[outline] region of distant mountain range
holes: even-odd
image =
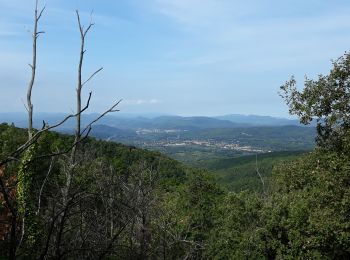
[[[98,124],[126,130],[149,129],[169,129],[192,130],[202,129],[225,128],[264,126],[277,126],[300,125],[299,120],[292,120],[284,118],[278,118],[269,116],[245,115],[233,114],[213,117],[197,116],[190,117],[174,116],[158,116],[154,117],[150,116],[139,116],[124,114],[108,115],[101,119]],[[66,116],[66,114],[60,113],[36,113],[34,116],[34,127],[41,128],[43,120],[51,125],[59,121]],[[0,122],[14,123],[17,127],[26,127],[27,123],[26,113],[0,113]],[[99,114],[85,114],[82,118],[82,123],[86,124],[96,118]],[[59,130],[68,130],[73,128],[75,123],[73,119],[69,119]]]
[[[295,120],[265,116],[228,115],[216,117],[207,117],[199,116],[193,117],[171,116],[144,117],[138,116],[112,115],[108,115],[96,123],[92,128],[90,135],[96,138],[111,141],[119,142],[130,145],[152,149],[159,150],[168,154],[183,152],[189,149],[193,149],[201,153],[206,153],[208,148],[211,155],[213,147],[207,148],[203,144],[199,147],[193,146],[183,146],[184,142],[195,141],[201,141],[212,142],[218,146],[224,144],[236,144],[242,147],[248,147],[246,153],[249,153],[249,149],[258,149],[266,151],[277,151],[308,150],[314,147],[315,128],[302,126]],[[56,114],[36,113],[34,119],[34,127],[41,128],[43,120],[50,125],[52,125],[58,122],[68,115],[62,114]],[[27,119],[25,114],[17,113],[0,113],[0,122],[14,123],[18,127],[27,127]],[[75,122],[73,117],[55,131],[70,134],[74,134]],[[82,124],[85,125],[98,117],[98,114],[87,114],[82,116]],[[233,151],[234,155],[238,152]]]
[[[239,124],[246,124],[256,126],[277,126],[296,125],[300,125],[300,124],[299,120],[293,120],[284,118],[280,118],[268,116],[251,115],[231,114],[229,115],[218,116],[214,118],[223,120],[227,120]]]

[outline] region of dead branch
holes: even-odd
[[[44,187],[52,170],[53,165],[54,161],[54,157],[51,157],[51,161],[49,167],[49,168],[46,175],[44,180],[41,186],[38,198],[38,206],[36,214],[37,215],[39,214],[41,206],[41,198]]]
[[[63,119],[59,122],[51,126],[44,125],[46,127],[42,129],[35,132],[35,134],[23,144],[5,158],[4,160],[0,161],[0,167],[7,164],[8,163],[15,160],[18,160],[18,156],[20,155],[38,140],[39,137],[45,132],[58,127],[64,124],[68,119],[76,117],[78,114],[70,114]],[[89,106],[91,98],[92,93],[90,91],[89,96],[89,97],[85,106],[80,112],[79,114],[80,114],[84,112]]]
[[[263,178],[260,172],[259,171],[258,165],[257,154],[256,155],[256,172],[259,177],[262,184],[263,194],[266,195],[265,188],[265,183]]]
[[[93,73],[87,80],[82,83],[82,87],[87,83],[97,74],[104,68],[102,67],[100,68]]]
[[[88,130],[88,132],[90,132],[92,125],[98,121],[102,118],[109,113],[117,112],[120,110],[115,109],[120,103],[123,100],[120,100],[117,102],[112,106],[108,109],[95,119],[88,124],[84,129],[82,132],[83,135],[84,133],[84,132]]]

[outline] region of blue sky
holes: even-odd
[[[86,88],[84,94],[93,91],[93,96],[89,112],[101,112],[116,100],[123,99],[120,108],[123,113],[160,113],[186,115],[216,115],[233,113],[288,116],[288,110],[277,93],[279,88],[291,75],[295,75],[301,87],[305,74],[312,78],[321,73],[327,73],[331,66],[331,60],[340,56],[350,48],[350,2],[338,0],[329,1],[315,0],[249,0],[244,1],[224,0],[48,0],[39,3],[47,6],[39,27],[47,33],[39,38],[37,81],[33,93],[34,110],[38,112],[70,112],[74,107],[74,96],[79,48],[79,34],[74,10],[79,9],[84,23],[89,23],[91,10],[95,25],[87,39],[87,50],[84,77],[103,65],[104,69]],[[0,0],[0,81],[1,87],[0,112],[25,111],[23,104],[30,75],[31,45],[30,33],[32,22],[34,0]]]

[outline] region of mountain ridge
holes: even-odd
[[[231,114],[211,117],[207,116],[189,116],[167,115],[163,115],[152,117],[147,117],[144,115],[135,115],[131,116],[127,114],[116,114],[106,116],[100,120],[100,124],[118,128],[121,129],[130,129],[134,130],[141,129],[172,129],[191,130],[200,129],[223,128],[248,127],[263,126],[281,126],[294,125],[301,126],[298,120],[283,118],[268,116],[253,115]],[[43,120],[49,124],[53,124],[58,122],[68,114],[63,113],[36,113],[34,116],[34,126],[38,128],[42,126]],[[17,126],[22,127],[26,127],[27,122],[26,113],[0,113],[0,122],[14,123]],[[84,114],[82,117],[83,124],[87,124],[98,116],[97,112],[89,114]],[[68,120],[61,128],[61,129],[74,127],[75,123],[73,118]]]

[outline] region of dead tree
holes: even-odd
[[[35,6],[34,25],[34,29],[32,35],[32,45],[33,43],[32,50],[32,64],[28,64],[31,68],[32,72],[31,73],[31,78],[28,86],[27,93],[27,104],[26,108],[28,113],[28,139],[32,139],[33,121],[33,106],[31,98],[32,96],[32,91],[34,84],[36,75],[37,57],[37,40],[40,34],[45,33],[42,31],[38,31],[38,23],[45,9],[45,7],[43,7],[39,12],[38,7],[38,0],[36,0]]]
[[[82,79],[82,71],[84,59],[85,51],[85,43],[86,37],[88,33],[94,24],[90,21],[89,25],[85,29],[81,22],[80,16],[78,11],[76,10],[77,19],[80,35],[80,51],[77,76],[78,79],[76,91],[76,123],[75,130],[74,145],[71,150],[68,166],[66,171],[64,172],[65,176],[65,185],[62,189],[62,200],[63,210],[60,217],[58,219],[58,224],[59,230],[57,234],[56,243],[56,257],[59,258],[61,257],[61,245],[62,237],[67,219],[67,215],[70,211],[69,199],[70,195],[70,191],[75,170],[77,166],[80,162],[77,158],[77,154],[79,147],[79,143],[85,138],[89,135],[92,125],[106,115],[106,114],[115,112],[120,110],[115,109],[121,100],[115,103],[108,109],[82,129],[81,119],[82,111],[82,90],[85,85],[97,74],[103,69],[102,67],[97,70],[90,75],[84,82]],[[90,101],[92,93],[90,91],[87,103]]]
[[[91,122],[82,130],[81,127],[81,114],[89,107],[91,96],[91,92],[85,105],[86,106],[82,106],[81,97],[81,92],[84,85],[93,78],[96,74],[102,70],[101,68],[94,72],[86,81],[82,81],[82,69],[85,50],[84,48],[86,35],[93,25],[92,22],[85,30],[80,21],[80,17],[78,11],[76,11],[81,37],[81,48],[78,71],[77,102],[77,108],[76,113],[67,116],[57,123],[49,126],[44,122],[42,128],[34,131],[33,126],[33,115],[32,92],[35,82],[37,66],[37,40],[40,34],[45,33],[38,30],[38,24],[46,7],[38,10],[38,0],[35,1],[34,24],[34,28],[32,36],[32,43],[33,47],[32,51],[32,63],[28,65],[31,67],[31,77],[28,85],[27,94],[27,102],[26,107],[28,114],[28,140],[18,147],[12,152],[5,156],[0,161],[0,167],[4,172],[8,163],[21,160],[21,156],[37,143],[42,134],[48,131],[56,128],[64,124],[69,118],[76,118],[76,128],[74,141],[68,150],[32,157],[29,161],[24,162],[24,166],[30,164],[31,162],[40,158],[50,158],[71,152],[70,160],[71,168],[68,172],[66,180],[66,184],[63,190],[63,199],[68,197],[72,175],[77,162],[76,159],[77,146],[89,135],[92,125],[108,113],[119,111],[116,108],[120,101],[116,102],[112,106]],[[17,200],[11,196],[11,192],[7,186],[3,173],[0,177],[0,191],[6,206],[11,214],[11,226],[8,259],[15,259],[19,240],[17,234],[19,213]],[[68,211],[69,207],[67,202],[65,202],[64,212]],[[25,231],[23,223],[22,225],[23,230],[22,237]],[[45,185],[46,177],[42,185]],[[41,196],[42,191],[41,189],[39,196]],[[57,219],[52,222],[55,224]]]
[[[22,199],[18,201],[19,207],[19,212],[22,219],[21,232],[21,236],[20,240],[19,245],[20,246],[23,240],[25,233],[26,224],[26,220],[27,216],[35,218],[34,210],[33,206],[32,195],[31,187],[33,182],[33,177],[30,173],[30,170],[26,166],[26,161],[22,161],[18,175],[17,193],[22,193],[20,197]],[[28,87],[27,92],[27,104],[26,108],[28,113],[28,141],[32,139],[33,135],[33,113],[32,94],[33,88],[35,81],[36,76],[37,60],[37,40],[41,33],[45,33],[42,31],[38,31],[38,24],[40,20],[45,9],[44,6],[39,12],[38,5],[38,0],[36,0],[35,4],[34,19],[34,28],[32,34],[32,63],[28,65],[31,67],[31,76]],[[32,151],[28,149],[25,157],[30,161],[34,155]]]
[[[32,90],[34,85],[36,73],[37,49],[37,40],[42,31],[38,31],[38,23],[45,9],[45,7],[40,10],[38,8],[38,0],[36,0],[35,4],[34,21],[34,28],[32,34],[32,43],[33,47],[32,52],[32,64],[28,64],[31,68],[31,76],[27,91],[27,104],[26,108],[28,113],[28,136],[27,143],[20,147],[12,154],[7,157],[0,162],[0,167],[5,168],[4,166],[10,161],[17,160],[17,156],[19,156],[22,152],[27,151],[30,146],[35,142],[36,138],[33,137],[33,105],[31,99],[32,94]],[[0,185],[2,196],[5,202],[6,207],[9,209],[11,218],[11,230],[10,234],[9,255],[9,259],[15,259],[16,255],[17,243],[18,213],[17,204],[13,193],[11,197],[11,192],[13,192],[6,187],[4,179],[5,173],[0,178]],[[23,215],[22,230],[22,238],[24,233],[24,221],[25,217]]]

